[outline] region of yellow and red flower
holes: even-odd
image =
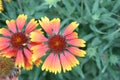
[[[0,30],[0,34],[3,36],[0,36],[0,50],[2,53],[1,55],[5,56],[10,58],[11,57],[15,58],[15,66],[19,66],[17,67],[22,68],[23,66],[23,68],[28,70],[31,69],[32,69],[32,51],[30,49],[32,45],[30,41],[29,34],[32,31],[36,29],[34,28],[36,28],[38,24],[36,20],[35,22],[35,19],[31,19],[29,23],[27,24],[26,25],[27,15],[21,14],[21,16],[20,14],[16,20],[6,20],[6,23],[8,27],[8,29],[6,28],[1,28]],[[35,60],[37,61],[37,65],[39,61],[40,64],[40,60]]]
[[[85,47],[85,41],[82,39],[78,39],[78,34],[76,32],[72,32],[78,27],[79,24],[75,22],[70,23],[63,32],[63,34],[60,30],[60,19],[58,18],[52,19],[54,20],[50,20],[46,17],[43,17],[39,22],[44,31],[48,34],[48,38],[45,37],[41,32],[42,31],[35,31],[31,32],[30,37],[32,42],[36,42],[37,44],[33,46],[32,47],[33,53],[32,57],[33,61],[35,61],[43,56],[48,52],[49,53],[47,57],[43,63],[42,68],[42,70],[48,71],[57,74],[55,73],[60,73],[62,70],[63,68],[63,72],[69,71],[75,66],[79,64],[79,62],[76,58],[75,56],[84,57],[86,53],[84,50],[77,48],[80,47]]]

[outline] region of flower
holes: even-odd
[[[0,13],[4,10],[3,7],[2,0],[0,0]]]
[[[1,28],[0,30],[0,34],[2,34],[2,36],[0,36],[0,49],[2,53],[1,55],[5,56],[11,58],[9,57],[14,57],[15,61],[15,66],[18,66],[19,68],[23,68],[27,70],[33,69],[32,68],[32,58],[31,60],[32,54],[32,50],[31,52],[30,48],[32,45],[31,41],[30,43],[29,33],[34,30],[35,30],[35,29],[37,26],[38,25],[37,21],[34,20],[36,19],[31,19],[28,24],[26,24],[27,16],[27,15],[22,14],[18,16],[15,22],[15,20],[6,20],[6,23],[8,27],[8,29],[6,28]],[[36,63],[37,66],[41,61],[40,60],[35,60],[37,61],[37,65]]]
[[[84,50],[77,48],[78,47],[85,47],[85,41],[82,39],[78,39],[78,34],[76,32],[72,32],[78,27],[79,24],[75,22],[70,23],[62,33],[60,30],[60,19],[58,18],[52,19],[54,20],[50,20],[46,17],[43,17],[39,22],[44,31],[48,34],[48,38],[46,38],[43,34],[38,31],[35,31],[31,32],[30,37],[32,42],[36,42],[37,44],[31,47],[31,50],[33,50],[33,54],[32,57],[33,61],[37,60],[39,58],[43,57],[47,52],[49,53],[47,57],[43,63],[42,68],[42,70],[48,71],[56,74],[57,73],[61,73],[61,72],[63,68],[63,72],[64,72],[72,70],[73,67],[79,64],[79,62],[76,58],[75,56],[84,57],[86,53]]]
[[[0,56],[0,80],[17,80],[20,72],[19,69],[20,68],[16,68],[14,65],[14,62],[12,58],[7,58]]]

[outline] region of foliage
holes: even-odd
[[[52,19],[52,18],[59,17],[61,20],[61,27],[64,27],[72,21],[76,21],[81,24],[80,25],[77,29],[76,31],[79,33],[79,37],[84,39],[87,41],[87,45],[85,49],[87,52],[87,54],[85,58],[78,58],[81,64],[73,68],[73,70],[65,73],[55,74],[57,75],[48,72],[42,71],[41,70],[41,66],[39,67],[34,67],[34,69],[30,71],[26,71],[22,70],[20,75],[19,80],[120,80],[120,0],[44,0],[11,0],[11,2],[6,2],[6,0],[3,0],[3,3],[4,9],[3,13],[0,13],[0,27],[6,26],[5,22],[7,18],[8,19],[16,19],[18,15],[22,13],[27,14],[29,19],[31,18],[35,18],[37,20],[44,16],[46,16]],[[47,1],[51,2],[53,3],[47,3]]]

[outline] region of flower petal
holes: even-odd
[[[56,19],[51,20],[51,24],[52,28],[55,33],[55,34],[59,34],[58,33],[60,29],[60,19],[58,18],[54,18]]]
[[[25,60],[25,67],[22,67],[26,70],[32,70],[33,66],[31,63],[30,64],[28,60]]]
[[[79,64],[79,61],[74,57],[76,56],[74,56],[70,53],[67,51],[63,52],[65,53],[65,56],[66,58],[69,62],[71,66],[72,67],[73,67]]]
[[[71,67],[65,56],[61,53],[60,56],[60,60],[63,68],[63,72],[70,71],[71,69]]]
[[[37,67],[43,62],[39,59],[37,59],[34,63]]]
[[[10,30],[9,32],[8,29],[4,28],[1,28],[0,30],[0,34],[2,34],[4,36],[11,36]]]
[[[84,57],[86,53],[85,51],[75,47],[68,47],[67,50],[68,50],[73,54],[80,57]]]
[[[9,41],[11,40],[9,38],[1,37],[0,38],[0,50],[7,48],[10,44]]]
[[[52,58],[53,58],[51,62],[51,67],[50,65],[49,71],[53,73],[56,71],[55,68],[54,64],[55,66],[55,56],[52,52],[53,56]]]
[[[19,15],[16,21],[17,27],[19,32],[21,32],[26,22],[27,16],[27,15],[22,14],[20,15]]]
[[[38,45],[34,46],[30,49],[33,50],[32,61],[34,62],[38,59],[45,55],[46,51],[48,50],[47,45],[43,44]]]
[[[25,65],[24,64],[24,59],[23,54],[21,50],[20,49],[17,53],[15,62],[15,66],[18,66],[19,68],[23,67],[23,69]]]
[[[32,64],[32,53],[29,51],[31,50],[29,50],[25,48],[24,47],[24,52],[25,56],[30,64]]]
[[[54,55],[55,54],[51,53],[49,55],[45,60],[42,66],[42,70],[51,71],[52,62]]]
[[[55,54],[51,53],[53,54],[53,58],[51,62],[51,67],[50,65],[49,71],[56,74],[56,73],[61,71],[61,67],[59,57],[58,59],[58,54]]]
[[[44,42],[49,40],[41,33],[43,32],[34,31],[30,33],[30,35],[31,41],[36,42]]]
[[[81,47],[85,47],[85,41],[82,39],[74,39],[67,41],[67,43],[75,46]]]
[[[6,57],[10,58],[14,56],[16,56],[17,52],[18,51],[12,48],[7,48],[3,50],[2,51],[3,54],[2,55]]]
[[[15,20],[9,20],[11,21],[7,20],[6,19],[6,23],[8,27],[11,31],[15,33],[17,29],[16,28]]]
[[[52,35],[52,27],[50,22],[48,18],[46,17],[42,17],[40,22],[40,19],[39,22],[42,28],[50,35]]]
[[[61,66],[59,58],[57,54],[55,54],[54,59],[55,57],[53,64],[54,62],[54,68],[55,68],[54,72],[56,75],[57,71],[59,74],[61,71]]]
[[[66,39],[77,39],[78,38],[78,34],[76,32],[72,32],[72,33],[66,36]]]
[[[0,38],[0,43],[7,42],[11,40],[9,38],[1,37]]]
[[[10,44],[8,43],[10,42],[6,42],[2,41],[4,42],[0,42],[0,50],[7,48]]]
[[[25,33],[29,33],[35,29],[38,25],[37,21],[34,20],[36,19],[32,19],[27,25],[26,30],[25,28]]]
[[[66,35],[70,34],[77,28],[79,24],[75,22],[72,22],[72,23],[68,25],[64,31],[64,33],[62,34]]]

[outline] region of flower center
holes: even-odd
[[[66,42],[64,37],[60,35],[55,35],[49,39],[48,44],[49,47],[51,51],[53,51],[55,53],[59,53],[65,50],[66,46]]]
[[[22,47],[26,46],[27,40],[28,42],[27,36],[26,38],[25,34],[19,32],[14,34],[13,34],[11,38],[11,43],[13,47],[20,48],[24,48]]]

